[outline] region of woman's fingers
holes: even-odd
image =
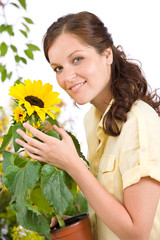
[[[57,217],[52,217],[50,227],[52,228],[56,225],[58,221],[57,222]]]
[[[64,129],[59,127],[55,125],[53,125],[53,129],[63,138],[61,139],[67,138],[65,137],[69,136]]]
[[[50,227],[52,228],[58,223],[57,218],[58,217],[52,217]],[[63,217],[63,221],[64,220],[71,218],[71,216],[68,216],[64,215]]]
[[[20,129],[17,129],[17,133],[27,142],[25,142],[17,138],[16,141],[18,144],[25,148],[27,148],[27,146],[33,146],[37,148],[39,148],[41,146],[41,142],[37,140],[30,136],[26,133]]]
[[[46,139],[46,134],[43,133],[29,124],[27,123],[25,123],[22,125],[36,137],[38,138],[44,142]]]
[[[36,148],[31,146],[25,142],[17,138],[15,141],[20,145],[25,148],[25,150],[29,156],[35,160],[37,160],[41,161],[41,156],[39,155],[41,152],[40,150]]]

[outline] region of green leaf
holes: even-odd
[[[3,217],[7,218],[6,217],[8,218],[9,214],[8,210],[6,213],[6,207],[10,206],[9,205],[10,200],[11,202],[11,193],[10,193],[7,191],[1,191],[0,194],[0,211],[1,221]],[[3,225],[2,223],[1,227]]]
[[[26,8],[26,0],[18,0],[21,5],[25,10]]]
[[[64,171],[64,181],[66,185],[73,194],[74,195],[76,195],[77,189],[77,184],[76,183],[67,172]]]
[[[11,125],[6,135],[4,135],[2,145],[1,143],[0,152],[1,152],[7,147],[11,140],[12,136],[12,128],[13,128]]]
[[[13,52],[17,52],[17,50],[16,46],[15,46],[11,44],[11,46],[10,46]]]
[[[48,121],[51,125],[55,125],[59,127],[59,125],[56,119],[53,119],[50,117],[45,120]]]
[[[30,18],[24,17],[25,21],[30,24],[33,24],[33,22]]]
[[[14,198],[17,199],[22,199],[26,192],[29,188],[33,188],[35,184],[36,184],[40,176],[41,163],[34,161],[33,162],[29,161],[23,168],[20,168],[14,165],[10,165],[7,167],[3,176],[3,180],[5,185],[10,192],[12,193]]]
[[[12,72],[9,72],[11,73],[7,74],[7,78],[10,79],[11,79],[12,75]]]
[[[33,54],[31,50],[27,49],[28,50],[24,50],[25,53],[27,57],[33,60],[34,58]]]
[[[23,30],[18,30],[27,38],[28,37],[27,32],[26,32]]]
[[[85,157],[81,151],[81,148],[78,140],[72,133],[67,131],[67,132],[70,136],[71,137],[76,148],[78,154],[80,158],[82,158],[87,164],[89,167],[89,164]]]
[[[51,214],[53,213],[53,208],[52,208],[50,203],[47,200],[43,194],[41,189],[40,186],[37,186],[31,190],[30,195],[30,199],[32,203],[33,201],[33,205],[34,203],[38,208],[40,210],[46,213]]]
[[[20,56],[20,60],[25,64],[27,64],[27,60],[25,58],[21,57]]]
[[[0,62],[0,72],[2,73],[6,66],[1,64]]]
[[[24,78],[20,77],[14,82],[14,87],[16,84],[23,83],[20,81]]]
[[[22,124],[23,123],[19,122],[15,124],[12,129],[13,143],[14,149],[16,153],[21,147],[21,146],[14,141],[18,138],[24,141],[24,139],[15,131],[18,129],[20,129],[24,131],[25,133],[26,129],[22,126]]]
[[[60,170],[59,170],[53,166],[47,164],[43,166],[42,170],[41,185],[42,191],[49,203],[51,203],[55,210],[61,215],[65,212],[70,202],[73,198],[73,195],[69,190],[64,181],[64,171]]]
[[[6,79],[7,77],[7,70],[5,68],[1,73],[1,79],[3,83]]]
[[[20,167],[18,168],[22,168],[25,167],[28,162],[26,159],[26,158],[21,157],[17,154],[14,154],[14,160],[13,161],[15,166]]]
[[[25,205],[26,206],[28,210],[30,210],[35,213],[35,214],[40,215],[40,212],[33,206],[29,200],[26,200]]]
[[[65,215],[73,216],[85,213],[89,212],[88,211],[88,203],[86,199],[83,194],[82,194],[80,190],[78,190],[74,199],[72,200],[65,213]]]
[[[27,229],[31,230],[35,232],[37,232],[43,235],[48,239],[50,239],[50,228],[49,223],[43,215],[38,215],[32,211],[31,211],[26,208],[23,210],[23,214],[22,215],[22,211],[18,206],[17,208],[17,220],[20,225]]]
[[[60,135],[55,131],[53,130],[49,130],[51,131],[47,131],[46,134],[50,136],[54,137],[58,139],[62,139]]]
[[[12,2],[10,4],[18,8],[20,7],[16,4]]]
[[[20,60],[20,58],[17,54],[15,57],[15,61],[18,63]]]
[[[37,45],[31,44],[26,44],[29,50],[34,51],[40,51],[39,47],[35,46]]]
[[[13,28],[12,25],[6,25],[6,29],[5,30],[10,34],[8,35],[14,36]]]
[[[5,42],[2,42],[0,46],[1,56],[5,56],[8,50],[8,47]]]
[[[6,26],[7,25],[3,24],[1,25],[0,26],[0,33],[1,33],[6,30]]]
[[[28,26],[24,23],[22,23],[24,27],[25,27],[27,32],[31,31],[30,30]]]
[[[7,151],[4,151],[3,154],[2,169],[3,173],[5,173],[5,169],[6,170],[8,166],[13,165],[11,161],[12,153]]]

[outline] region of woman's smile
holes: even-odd
[[[71,91],[72,92],[78,92],[82,87],[83,86],[85,85],[86,81],[82,82],[77,84],[75,84],[69,88]]]

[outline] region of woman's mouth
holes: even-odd
[[[85,80],[84,82],[77,84],[71,87],[70,88],[71,91],[74,92],[79,90],[86,82]]]

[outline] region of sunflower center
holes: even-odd
[[[41,108],[45,107],[44,106],[44,102],[40,99],[38,97],[32,96],[26,96],[25,99],[27,101],[32,105],[37,106]]]

